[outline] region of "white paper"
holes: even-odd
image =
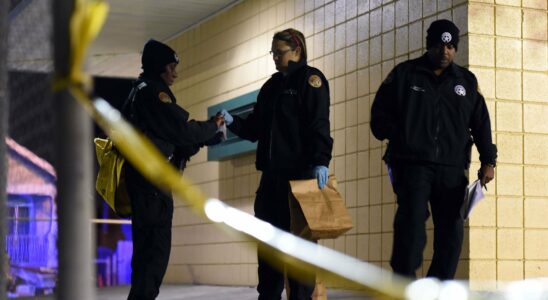
[[[226,141],[227,139],[227,130],[226,123],[224,123],[219,127],[218,131],[222,132],[223,134],[222,141]]]
[[[484,197],[484,196],[480,180],[478,179],[468,186],[467,191],[467,195],[464,197],[467,197],[467,206],[466,210],[465,219],[469,217],[472,210]]]

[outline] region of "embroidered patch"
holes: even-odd
[[[297,95],[298,93],[298,91],[294,89],[287,89],[283,91],[283,94],[292,95]]]
[[[421,87],[414,85],[410,87],[413,90],[419,92],[425,92],[425,89]]]
[[[311,75],[308,80],[308,82],[312,87],[317,88],[318,88],[322,86],[322,82],[320,77],[317,75]]]
[[[464,96],[466,95],[466,91],[464,87],[462,85],[459,85],[455,86],[454,90],[456,94],[460,96]]]
[[[172,103],[171,98],[168,94],[164,92],[160,92],[158,96],[159,100],[165,103]]]
[[[174,58],[177,63],[179,63],[179,58],[177,54],[175,52],[174,54]]]
[[[451,42],[452,38],[452,35],[448,32],[443,32],[441,36],[441,40],[445,43],[447,43]]]

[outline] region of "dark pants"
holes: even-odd
[[[257,193],[254,207],[256,217],[269,223],[276,227],[288,232],[290,228],[289,201],[288,197],[290,191],[287,177],[279,175],[267,173],[263,173],[261,177],[260,184]],[[257,289],[259,293],[259,300],[277,300],[281,299],[281,294],[284,288],[284,276],[283,267],[283,263],[269,259],[268,262],[262,258],[263,252],[259,246],[258,253],[258,273],[259,283]],[[293,278],[289,274],[289,289],[290,291],[289,300],[306,300],[310,299],[314,289],[315,281],[315,276],[310,276],[310,278]]]
[[[394,222],[394,239],[391,266],[395,272],[406,276],[415,277],[415,271],[423,262],[423,252],[426,242],[426,234],[425,223],[429,216],[428,203],[430,203],[434,227],[434,252],[431,265],[426,276],[435,277],[443,280],[454,278],[461,250],[463,239],[464,226],[463,211],[465,190],[468,182],[462,167],[444,166],[435,164],[399,163],[392,166],[393,183],[398,205]]]
[[[127,300],[154,300],[159,293],[159,288],[167,268],[171,247],[171,238],[173,207],[173,201],[171,195],[167,195],[149,183],[130,165],[126,164],[126,176],[128,191],[131,200],[132,214],[132,227],[133,245],[131,289]]]

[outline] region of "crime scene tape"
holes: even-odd
[[[153,145],[129,124],[125,121],[117,110],[112,107],[103,99],[96,99],[92,102],[86,102],[85,94],[81,90],[71,89],[73,94],[92,114],[95,120],[113,140],[119,150],[146,178],[159,187],[165,190],[169,190],[180,199],[184,200],[197,214],[225,227],[231,229],[233,234],[244,234],[247,240],[259,242],[269,257],[285,263],[291,272],[319,273],[326,280],[332,277],[358,289],[365,289],[370,294],[376,294],[388,299],[405,299],[405,288],[411,281],[386,271],[374,265],[366,263],[323,246],[315,244],[283,231],[249,214],[230,206],[216,199],[208,199],[170,164],[165,159]]]
[[[266,254],[264,258],[273,262],[284,262],[291,272],[317,273],[327,280],[333,278],[353,288],[363,291],[376,298],[387,299],[433,300],[466,299],[525,299],[532,300],[548,299],[548,283],[542,279],[536,280],[527,280],[509,283],[502,289],[486,292],[470,291],[465,282],[453,281],[442,282],[432,278],[426,278],[413,281],[371,264],[322,246],[310,242],[283,231],[242,211],[228,205],[217,199],[206,199],[204,195],[173,167],[147,139],[124,120],[120,113],[101,98],[91,100],[86,92],[89,88],[89,78],[82,70],[85,54],[89,44],[100,30],[108,11],[108,5],[103,1],[78,0],[71,22],[71,71],[67,78],[57,78],[55,84],[56,89],[67,88],[75,98],[88,111],[95,121],[112,139],[121,153],[151,182],[160,188],[169,191],[184,201],[199,215],[217,224],[229,233],[239,235],[250,241],[255,241]]]
[[[433,278],[425,278],[412,281],[374,265],[300,238],[279,229],[249,214],[231,206],[217,199],[206,199],[199,189],[194,186],[170,164],[166,161],[154,145],[122,118],[121,114],[103,99],[98,98],[91,102],[87,100],[82,90],[72,89],[73,94],[91,113],[95,120],[115,142],[119,150],[147,179],[164,190],[171,190],[173,194],[184,201],[199,215],[220,225],[222,229],[251,241],[257,242],[265,254],[264,258],[276,265],[283,261],[290,274],[318,274],[325,280],[335,280],[377,299],[444,300],[460,300],[464,299],[475,300],[522,299],[533,300],[548,299],[548,279],[544,278],[504,283],[498,283],[501,288],[493,291],[471,291],[466,282],[452,280],[443,282]]]

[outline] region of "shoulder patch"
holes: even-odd
[[[463,86],[459,84],[454,87],[454,91],[457,95],[462,96],[466,96],[466,90]]]
[[[321,78],[317,75],[311,75],[308,80],[308,82],[312,87],[317,88],[321,87],[322,86],[322,82]]]
[[[158,96],[159,100],[164,103],[172,103],[172,99],[171,98],[168,94],[164,92],[160,92]]]

